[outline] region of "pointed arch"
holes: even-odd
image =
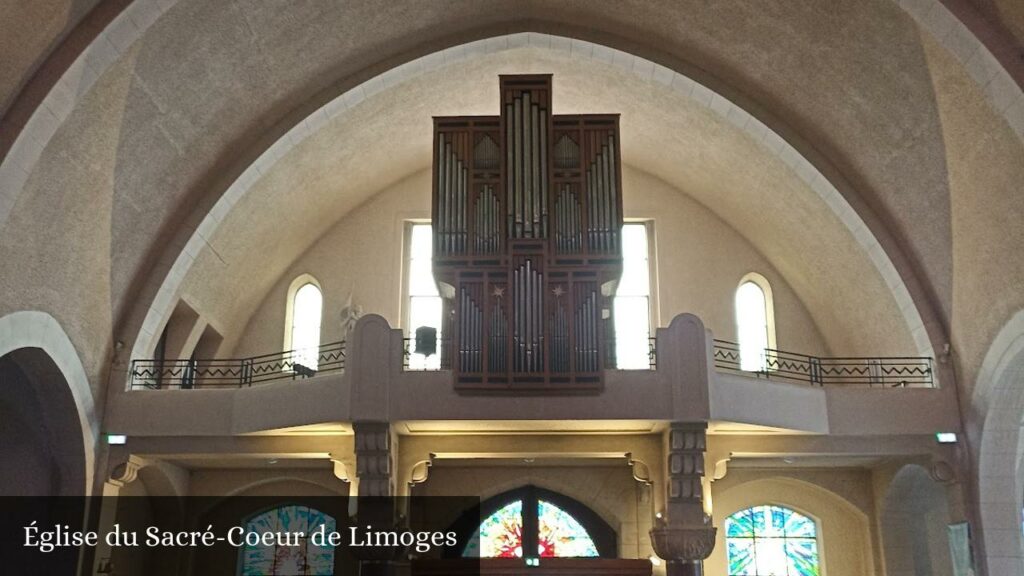
[[[617,536],[613,528],[591,509],[573,498],[534,486],[529,485],[508,491],[488,499],[479,506],[466,511],[452,527],[460,536],[457,541],[469,543],[462,549],[447,549],[444,553],[448,557],[531,557],[530,550],[536,549],[535,557],[611,558],[617,557]]]

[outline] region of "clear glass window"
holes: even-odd
[[[438,369],[440,364],[442,325],[442,300],[438,292],[432,271],[432,228],[430,224],[412,224],[408,233],[407,290],[408,298],[407,302],[408,336],[414,337],[416,329],[423,326],[433,327],[437,330],[438,340],[436,353],[428,357],[414,352],[415,348],[414,338],[410,338],[408,351],[409,357],[408,367],[412,370],[425,370]]]
[[[310,282],[300,287],[295,293],[292,304],[291,348],[294,352],[293,357],[294,363],[300,364],[314,370],[317,370],[320,341],[320,335],[323,300],[321,290],[315,285]]]
[[[646,223],[628,223],[623,226],[623,273],[614,300],[615,346],[617,369],[650,369],[650,338],[651,334],[650,311],[650,274],[648,228]]]
[[[756,283],[752,281],[747,281],[742,283],[736,291],[735,304],[738,343],[740,352],[740,369],[746,371],[765,371],[768,367],[768,349],[770,348],[767,300],[764,290]]]

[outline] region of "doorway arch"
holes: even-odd
[[[92,394],[84,369],[72,344],[56,320],[44,312],[22,311],[0,317],[0,385],[4,390],[0,403],[0,420],[7,423],[0,434],[0,443],[9,454],[23,455],[20,466],[9,466],[0,482],[4,494],[27,494],[33,490],[46,495],[88,495],[92,493],[96,444],[99,433],[99,424],[95,413]]]

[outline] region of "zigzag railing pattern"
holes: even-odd
[[[921,357],[887,357],[869,358],[865,357],[825,358],[771,349],[764,350],[760,363],[763,368],[755,371],[745,370],[741,367],[741,353],[737,343],[715,339],[714,344],[714,366],[720,370],[748,374],[755,374],[761,378],[808,383],[815,386],[848,385],[887,388],[918,387],[934,387],[932,359]]]
[[[293,350],[241,359],[188,359],[136,360],[132,362],[131,379],[131,390],[160,389],[238,388],[282,380],[291,380],[310,377],[320,373],[342,371],[345,365],[345,341],[321,345],[317,350],[317,366],[313,368],[302,363],[310,356],[309,351]]]

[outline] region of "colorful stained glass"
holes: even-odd
[[[463,554],[466,557],[497,558],[522,557],[522,536],[523,518],[522,513],[523,503],[520,499],[501,508],[482,522],[479,529],[468,542]]]
[[[316,547],[307,537],[300,541],[298,546],[246,546],[242,552],[241,576],[330,576],[334,574],[334,547]],[[328,533],[336,530],[335,520],[330,516],[309,507],[292,505],[278,508],[261,514],[251,519],[246,526],[247,532],[266,533],[301,532],[308,535],[323,525]]]
[[[575,517],[556,505],[543,500],[536,500],[538,534],[537,539],[537,557],[598,557],[599,553],[593,540],[585,528]],[[479,530],[469,541],[463,553],[464,557],[500,558],[523,557],[523,500],[516,500],[495,512],[482,522]]]
[[[816,535],[816,527],[814,521],[794,511],[779,506],[757,506],[738,512],[726,519],[725,526],[729,571],[729,576],[819,576],[819,562]]]
[[[578,520],[559,507],[549,502],[541,500],[538,503],[538,553],[540,557],[599,557],[598,551],[594,542],[586,530]]]

